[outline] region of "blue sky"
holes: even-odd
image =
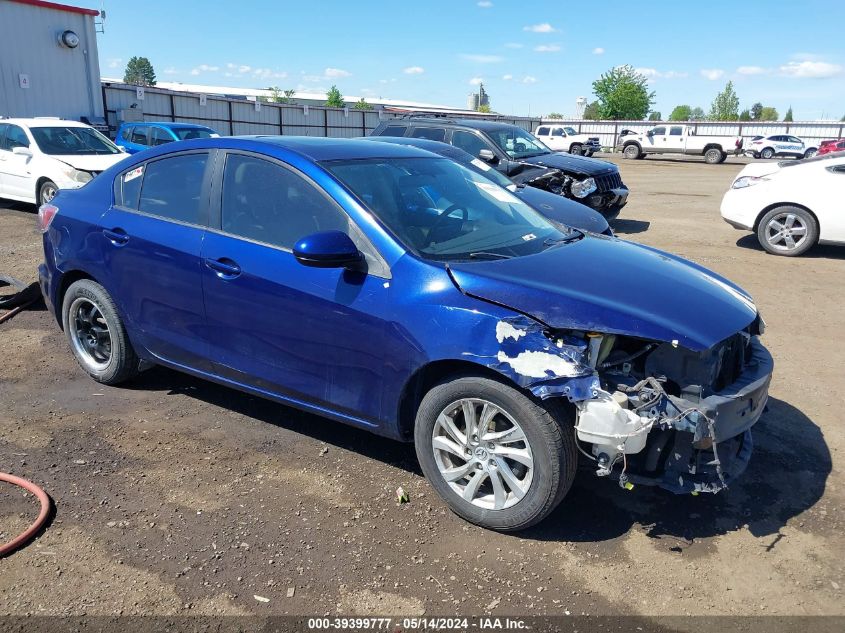
[[[582,1],[577,3],[503,0],[426,0],[422,2],[246,0],[235,2],[185,0],[103,1],[99,7],[81,0],[79,4],[107,9],[106,32],[98,37],[102,76],[121,77],[127,60],[135,54],[149,57],[160,81],[262,88],[272,85],[308,92],[324,91],[335,83],[344,95],[377,96],[463,107],[478,81],[483,80],[495,111],[532,116],[553,111],[572,114],[576,97],[593,98],[591,84],[604,70],[629,63],[649,76],[656,95],[655,108],[666,116],[679,102],[708,109],[713,98],[728,80],[733,80],[743,108],[757,101],[776,107],[782,116],[791,104],[796,119],[839,118],[845,115],[845,4],[842,0],[759,1],[664,2]]]

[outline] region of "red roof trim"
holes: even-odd
[[[41,0],[11,0],[22,4],[63,11],[93,16],[99,16],[100,12],[96,10],[73,6],[52,2]]]

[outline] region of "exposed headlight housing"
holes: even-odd
[[[76,169],[70,166],[66,166],[62,171],[71,180],[81,184],[85,184],[93,179],[93,175],[91,172]]]
[[[749,176],[743,176],[734,181],[730,188],[735,189],[746,188],[760,183],[769,180],[769,179],[765,177]]]
[[[570,187],[571,193],[577,198],[583,198],[596,190],[597,188],[595,181],[591,176],[581,181],[573,181]]]

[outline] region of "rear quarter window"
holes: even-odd
[[[400,137],[404,136],[407,128],[406,126],[396,125],[390,125],[384,128],[384,129],[379,135],[385,136]]]
[[[125,172],[118,177],[115,188],[115,205],[131,209],[137,209],[140,195],[141,185],[143,177],[144,165],[139,165]]]

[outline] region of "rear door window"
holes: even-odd
[[[559,137],[565,136],[565,133],[564,128],[556,128],[552,130],[552,136]]]
[[[443,142],[445,139],[445,128],[422,127],[418,127],[413,130],[411,137]]]
[[[203,152],[180,155],[150,162],[144,166],[138,211],[188,224],[200,224],[201,198],[205,170],[209,155]]]
[[[174,140],[169,131],[163,128],[155,127],[150,127],[150,146],[156,146],[166,144],[172,142]]]
[[[681,126],[671,126],[670,129],[669,135],[672,136],[681,136],[683,133],[683,127]]]
[[[391,126],[387,126],[379,135],[385,136],[400,137],[404,136],[407,128],[406,126],[398,125],[393,125]]]
[[[132,131],[131,142],[135,144],[148,145],[148,136],[149,126],[135,126]]]

